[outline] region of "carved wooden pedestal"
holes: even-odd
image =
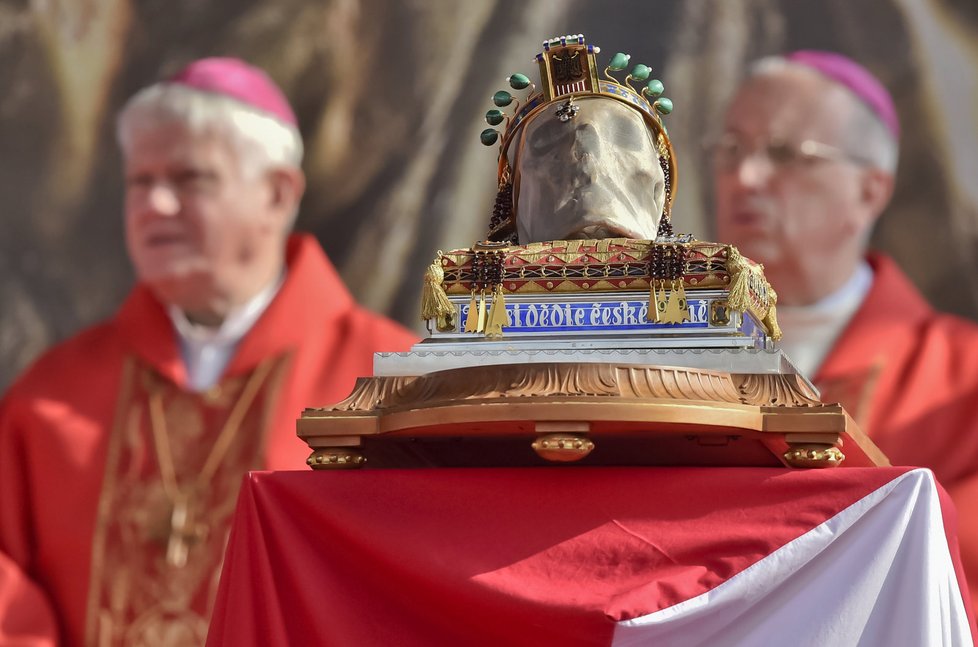
[[[298,422],[298,434],[314,451],[306,462],[314,468],[441,466],[510,466],[569,462],[598,465],[720,465],[816,467],[889,465],[885,456],[859,429],[839,404],[822,404],[803,380],[791,374],[737,374],[685,368],[587,363],[556,363],[473,367],[435,372],[420,376],[361,378],[349,398],[330,408],[305,410]]]

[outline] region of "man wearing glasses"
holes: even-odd
[[[960,517],[961,548],[972,591],[978,588],[978,325],[933,310],[891,259],[867,250],[872,228],[892,196],[898,153],[899,123],[892,99],[880,82],[858,64],[833,52],[804,51],[757,61],[728,107],[714,154],[717,239],[737,246],[743,254],[763,264],[766,275],[779,294],[778,315],[784,334],[781,344],[788,356],[821,389],[823,401],[840,401],[894,463],[931,467],[956,501]]]

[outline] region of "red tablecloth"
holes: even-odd
[[[973,644],[974,632],[953,529],[953,510],[929,471],[895,468],[801,471],[741,468],[557,468],[457,469],[251,473],[241,491],[208,645],[492,645]]]

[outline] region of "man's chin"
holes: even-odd
[[[197,280],[209,273],[210,264],[204,259],[197,257],[171,257],[163,259],[155,258],[147,259],[141,263],[135,263],[140,280],[149,283],[156,283],[172,281]]]
[[[145,284],[163,301],[177,305],[193,302],[200,300],[200,295],[208,293],[212,290],[213,278],[210,272],[199,266],[185,266],[183,267],[171,267],[157,271],[141,272],[139,278],[141,282]]]

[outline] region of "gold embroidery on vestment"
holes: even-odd
[[[219,573],[241,477],[247,470],[261,466],[264,442],[288,359],[287,355],[264,361],[248,375],[226,379],[208,394],[186,393],[148,367],[128,358],[124,366],[119,400],[107,454],[105,473],[94,534],[86,632],[87,645],[176,645],[203,644],[216,593]]]

